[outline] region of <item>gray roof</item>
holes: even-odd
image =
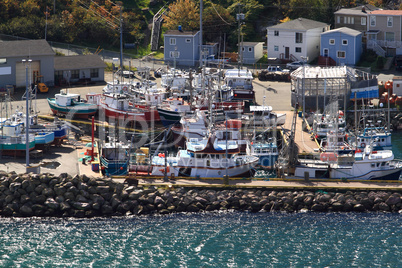
[[[279,24],[269,27],[267,28],[270,29],[280,29],[299,30],[308,30],[323,27],[329,26],[329,24],[324,23],[308,19],[303,18],[299,18],[294,20],[293,20]]]
[[[100,68],[106,68],[106,64],[103,61],[100,56],[95,54],[90,54],[92,55],[86,55],[64,56],[56,56],[54,59],[54,69],[57,70],[71,70],[77,69]]]
[[[51,47],[46,40],[43,39],[39,40],[27,40],[5,41],[0,41],[0,57],[21,57],[38,56],[42,56],[55,55],[55,53]]]
[[[334,14],[353,15],[357,15],[361,16],[365,15],[365,16],[369,14],[370,12],[375,10],[379,10],[380,8],[374,6],[369,4],[365,5],[351,8],[343,8],[335,12]]]
[[[255,46],[259,44],[264,44],[264,42],[243,42],[243,44],[242,42],[243,46]]]
[[[346,27],[343,27],[339,28],[327,31],[321,34],[323,35],[332,33],[337,32],[343,33],[352,36],[357,36],[363,33],[360,33],[362,32]]]
[[[200,31],[193,30],[195,31],[185,31],[173,30],[169,30],[165,32],[164,36],[169,35],[173,35],[171,36],[176,35],[176,36],[179,35],[183,35],[194,36]]]

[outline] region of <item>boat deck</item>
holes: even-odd
[[[315,153],[319,152],[319,145],[309,132],[303,131],[303,118],[297,116],[296,122],[295,141],[296,144],[299,149],[299,153],[302,154],[307,154],[317,152]],[[286,113],[286,120],[284,125],[282,125],[282,130],[287,133],[291,133],[290,132],[292,128],[292,123],[294,112],[292,111],[277,111],[278,115],[280,113]]]

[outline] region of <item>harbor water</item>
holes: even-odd
[[[179,214],[164,216],[131,217],[102,219],[0,219],[2,243],[0,258],[0,266],[5,267],[399,267],[402,256],[402,215],[397,214],[327,213],[266,213],[224,212],[222,213],[190,214]]]
[[[400,267],[402,256],[402,214],[380,213],[276,213],[263,212],[257,213],[227,211],[213,213],[177,214],[153,216],[80,219],[38,218],[0,218],[0,267],[6,267]],[[393,132],[393,148],[396,158],[402,159],[402,132]]]

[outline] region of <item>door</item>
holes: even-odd
[[[289,59],[290,55],[289,54],[289,47],[285,47],[285,59]]]
[[[329,55],[329,49],[325,48],[323,51],[323,55],[324,57],[328,57]]]
[[[16,87],[25,87],[26,85],[26,67],[24,63],[20,62],[16,63]],[[32,61],[30,64],[30,69],[28,66],[28,83],[34,83],[34,79],[33,74],[40,74],[40,61]]]

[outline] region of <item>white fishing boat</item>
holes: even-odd
[[[215,136],[213,135],[201,140],[197,139],[191,139],[187,142],[186,149],[179,150],[176,156],[167,156],[161,153],[152,157],[149,173],[152,176],[165,176],[165,172],[169,176],[181,176],[205,178],[221,178],[226,175],[229,177],[250,177],[254,175],[256,166],[258,162],[258,158],[249,154],[243,155],[239,155],[240,151],[238,144],[234,141],[217,141]],[[137,166],[130,166],[130,171],[138,170]],[[143,166],[140,170],[146,170]]]
[[[320,159],[299,159],[298,163],[295,167],[294,177],[302,179],[309,178],[323,179],[372,180],[399,180],[402,169],[402,163],[398,160],[394,160],[394,153],[390,150],[375,151],[370,143],[362,150],[343,152],[339,151],[329,152],[324,152],[320,154]]]

